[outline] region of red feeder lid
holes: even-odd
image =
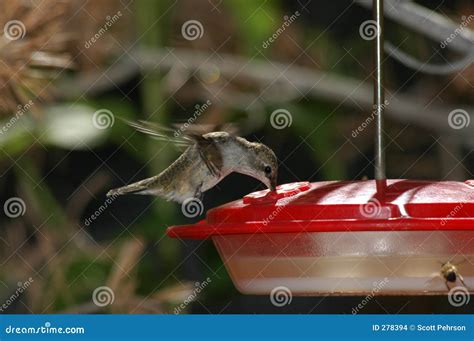
[[[251,193],[242,199],[209,210],[206,219],[194,225],[168,227],[167,234],[171,237],[203,239],[218,235],[266,233],[333,232],[339,231],[434,230],[474,230],[474,180],[464,182],[442,181],[387,180],[381,190],[377,191],[376,181],[332,181],[311,183],[302,182],[280,185],[274,193],[267,190]]]

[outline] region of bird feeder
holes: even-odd
[[[283,286],[289,289],[293,295],[329,295],[374,294],[400,295],[445,294],[453,286],[461,286],[469,291],[474,285],[474,182],[395,180],[386,180],[383,147],[383,122],[384,100],[382,59],[383,55],[383,9],[381,0],[374,0],[374,18],[377,22],[378,32],[375,42],[374,105],[376,112],[376,147],[375,180],[356,181],[300,182],[281,185],[274,191],[265,190],[249,194],[241,199],[210,210],[204,220],[194,225],[174,226],[166,230],[169,237],[189,239],[212,239],[237,289],[244,294],[270,294],[275,288]],[[452,271],[449,275],[443,271],[448,263]]]
[[[474,267],[463,257],[474,257],[474,182],[444,182],[397,180],[388,180],[383,194],[379,192],[375,180],[359,181],[299,182],[279,186],[275,192],[263,191],[252,193],[241,199],[209,211],[205,220],[195,225],[177,226],[169,228],[167,232],[170,237],[197,239],[212,239],[235,285],[244,294],[269,294],[275,287],[286,286],[294,294],[308,295],[319,294],[361,294],[375,291],[380,294],[394,294],[447,293],[446,280],[440,273],[441,266],[449,261],[456,265],[467,287],[474,287]]]

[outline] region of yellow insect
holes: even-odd
[[[440,272],[441,272],[441,276],[445,279],[445,283],[448,290],[450,290],[448,283],[456,283],[458,279],[462,284],[462,285],[466,287],[464,280],[457,267],[457,266],[448,261],[442,265]]]

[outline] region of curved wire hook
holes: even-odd
[[[389,55],[397,60],[404,65],[411,68],[428,74],[439,75],[446,75],[455,72],[460,71],[474,62],[474,49],[468,54],[460,60],[456,61],[452,63],[442,64],[431,64],[420,61],[410,55],[399,49],[387,41],[385,44],[385,50]]]

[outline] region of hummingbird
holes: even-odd
[[[127,194],[145,194],[158,196],[170,201],[175,201],[181,203],[192,198],[201,199],[204,192],[212,188],[228,175],[234,172],[240,173],[254,178],[265,184],[271,191],[276,190],[278,165],[276,154],[269,147],[263,144],[249,141],[226,131],[217,131],[205,133],[192,131],[194,129],[187,129],[181,134],[175,134],[174,138],[163,135],[156,126],[144,121],[139,123],[127,122],[139,131],[161,140],[171,141],[177,145],[186,147],[185,151],[167,168],[157,175],[131,184],[126,186],[110,190],[106,196],[115,196]]]

